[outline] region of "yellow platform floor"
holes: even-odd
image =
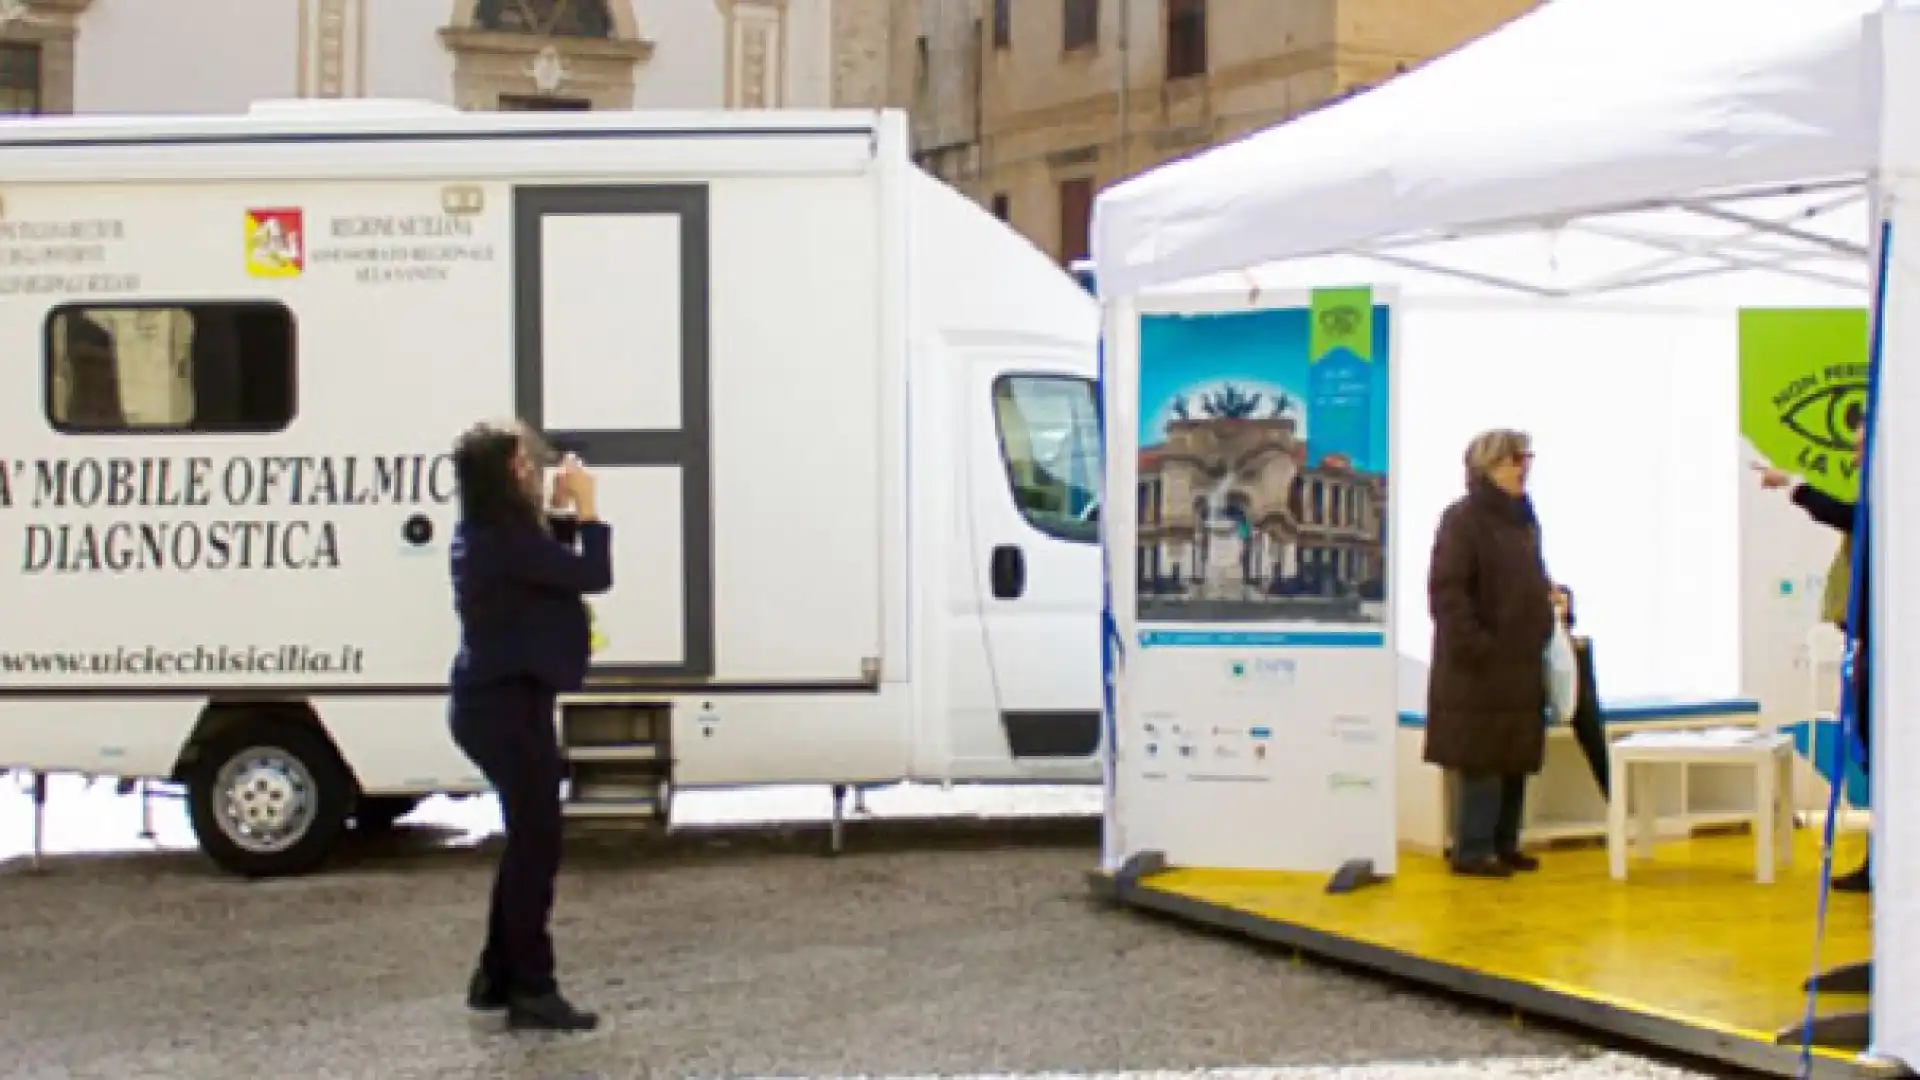
[[[1792,862],[1771,886],[1753,879],[1754,841],[1744,834],[1661,843],[1651,858],[1632,862],[1628,881],[1612,881],[1604,848],[1542,851],[1542,870],[1501,881],[1454,877],[1437,858],[1405,853],[1395,879],[1343,895],[1328,894],[1325,875],[1171,869],[1129,883],[1096,874],[1095,887],[1122,902],[1375,969],[1689,1054],[1783,1075],[1797,1074],[1800,1047],[1776,1045],[1775,1033],[1801,1022],[1807,1005],[1803,985],[1812,969],[1820,852],[1818,831],[1799,830]],[[1868,897],[1834,893],[1820,959],[1823,968],[1866,960],[1871,956]],[[1857,867],[1866,838],[1842,835],[1834,859],[1836,875]],[[1854,1070],[1855,1052],[1821,1049],[1819,1072],[1843,1075]],[[1822,994],[1821,1013],[1863,1010],[1865,996]]]

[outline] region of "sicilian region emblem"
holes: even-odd
[[[298,276],[304,271],[305,253],[303,215],[301,209],[248,209],[246,216],[245,238],[246,244],[245,258],[249,276],[259,278],[289,278]]]

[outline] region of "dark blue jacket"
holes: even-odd
[[[590,628],[583,595],[606,592],[611,586],[610,529],[604,522],[578,523],[570,518],[552,518],[552,536],[539,528],[459,523],[449,549],[456,609],[461,623],[461,644],[452,666],[451,681],[455,690],[519,679],[531,679],[558,693],[580,688],[589,664]]]

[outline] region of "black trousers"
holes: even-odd
[[[559,792],[564,770],[554,725],[555,694],[530,680],[459,689],[454,695],[451,712],[452,735],[464,754],[476,764],[499,795],[505,826],[505,842],[493,886],[486,941],[479,964],[493,981],[517,994],[535,996],[555,990],[555,957],[549,926],[561,856],[563,822]]]
[[[1453,857],[1457,862],[1469,862],[1499,855],[1513,854],[1519,850],[1519,840],[1528,778],[1525,774],[1511,775],[1484,774],[1470,775],[1457,773]]]

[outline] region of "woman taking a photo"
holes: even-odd
[[[1431,557],[1429,587],[1434,636],[1428,695],[1425,760],[1447,771],[1456,789],[1451,865],[1456,874],[1500,878],[1538,868],[1538,861],[1518,849],[1527,778],[1541,769],[1545,749],[1547,689],[1542,657],[1554,627],[1557,590],[1551,584],[1543,561],[1538,524],[1525,488],[1533,455],[1526,433],[1496,429],[1475,437],[1465,455],[1467,493],[1441,515]]]
[[[505,844],[494,883],[485,946],[469,987],[468,1004],[478,1010],[506,1009],[510,1027],[582,1032],[597,1027],[597,1016],[572,1006],[558,991],[549,922],[561,855],[562,813],[558,794],[564,771],[555,728],[555,697],[582,686],[589,660],[591,627],[583,596],[611,588],[610,530],[598,517],[594,479],[571,454],[561,463],[548,514],[542,510],[544,446],[521,424],[482,423],[462,434],[454,449],[461,518],[451,545],[451,569],[462,638],[451,672],[451,727],[454,740],[499,794],[505,826]]]

